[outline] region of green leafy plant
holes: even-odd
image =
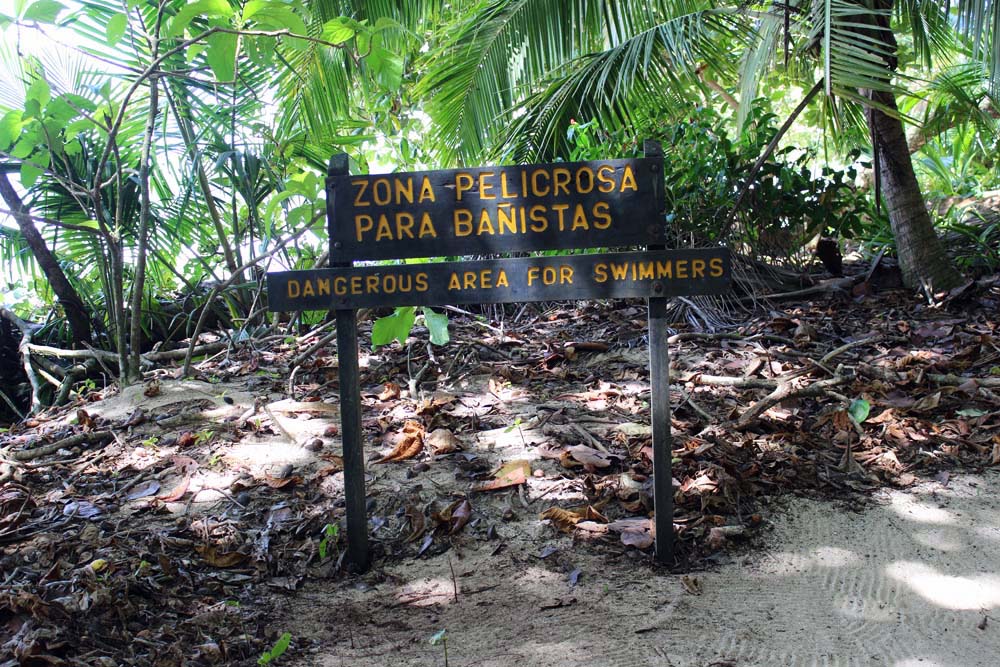
[[[372,343],[374,347],[386,345],[397,339],[403,345],[419,319],[426,326],[430,334],[430,342],[436,345],[446,345],[450,339],[448,331],[448,318],[446,314],[438,313],[427,307],[422,307],[420,317],[416,313],[417,308],[410,306],[397,307],[391,315],[380,318],[374,323],[372,331]]]
[[[853,399],[848,408],[848,415],[857,425],[861,424],[869,417],[871,405],[866,399]]]
[[[287,650],[290,644],[291,638],[291,634],[285,631],[281,636],[269,650],[264,651],[258,659],[258,665],[268,665],[278,660]]]
[[[321,560],[326,560],[329,552],[330,545],[336,541],[339,534],[339,526],[336,524],[331,524],[327,523],[324,527],[322,531],[323,536],[318,547],[318,552]]]

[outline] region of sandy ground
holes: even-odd
[[[893,667],[986,667],[1000,664],[1000,472],[957,476],[899,491],[883,491],[861,512],[834,503],[795,499],[771,511],[772,526],[756,545],[731,554],[715,570],[683,576],[659,571],[646,561],[575,545],[562,536],[510,535],[520,524],[507,526],[511,544],[548,544],[560,549],[550,554],[510,547],[493,554],[491,543],[471,543],[431,558],[403,561],[354,579],[312,583],[282,603],[296,649],[288,664],[304,666],[446,665],[444,646],[429,643],[433,634],[446,629],[448,666],[498,666],[638,665],[684,667],[889,665]]]

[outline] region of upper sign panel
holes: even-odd
[[[327,183],[327,193],[331,262],[365,260],[474,255],[509,252],[664,244],[662,158],[648,158],[459,169],[362,176],[330,173]]]

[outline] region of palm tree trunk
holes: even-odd
[[[878,157],[878,167],[882,191],[896,243],[896,247],[904,282],[908,287],[915,288],[926,285],[935,290],[953,288],[961,282],[961,276],[952,263],[935,231],[915,175],[906,137],[901,119],[874,106],[867,109],[868,121]],[[872,91],[872,101],[891,111],[897,110],[894,94],[883,91]]]
[[[65,312],[74,346],[91,342],[92,332],[88,313],[80,296],[69,282],[57,260],[45,243],[22,200],[10,182],[6,173],[0,173],[0,194],[14,218],[37,263],[44,273],[54,293]]]

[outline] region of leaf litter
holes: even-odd
[[[277,341],[200,365],[220,383],[178,383],[164,376],[121,395],[43,413],[3,435],[0,494],[0,645],[1,665],[252,664],[288,630],[286,595],[297,595],[307,582],[348,577],[343,567],[343,486],[337,411],[337,391],[324,351],[296,376],[291,398],[285,387],[298,347]],[[369,468],[368,501],[375,566],[366,581],[380,581],[392,566],[452,553],[458,569],[441,600],[463,590],[461,558],[479,547],[544,564],[569,587],[539,607],[549,614],[579,597],[566,595],[578,582],[596,574],[578,558],[650,562],[654,536],[644,307],[578,304],[505,316],[502,335],[484,340],[476,319],[454,318],[447,355],[390,345],[366,356],[362,381],[366,449],[380,465]],[[778,499],[793,493],[862,505],[871,491],[933,479],[946,486],[953,470],[979,470],[1000,464],[1000,345],[994,314],[1000,309],[1000,290],[994,282],[933,307],[897,293],[861,293],[848,309],[833,296],[789,304],[724,335],[683,329],[672,336],[673,485],[679,571],[698,570],[760,535]],[[430,369],[413,384],[412,368]],[[262,407],[295,398],[270,412]]]

